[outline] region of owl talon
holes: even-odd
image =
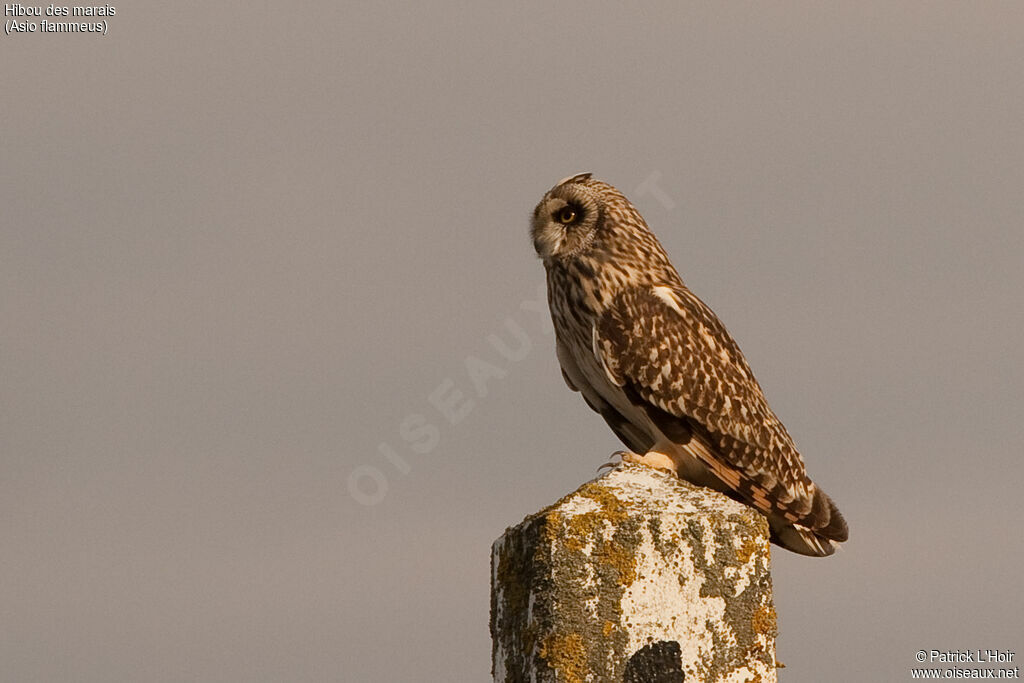
[[[613,469],[625,462],[634,462],[628,457],[639,457],[635,454],[625,450],[617,450],[610,455],[612,459],[598,467],[596,471],[600,472],[605,469]],[[617,461],[614,459],[616,456],[620,459]]]

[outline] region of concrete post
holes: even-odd
[[[767,523],[761,515],[723,495],[642,465],[624,464],[509,529],[493,544],[491,601],[492,669],[495,683],[607,681],[677,683],[773,683],[777,680],[775,656],[776,616],[773,609]]]

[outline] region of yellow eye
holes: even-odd
[[[575,210],[570,206],[566,206],[561,208],[556,215],[556,219],[563,224],[570,224],[576,220],[577,214]]]

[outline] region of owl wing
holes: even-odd
[[[786,429],[771,410],[740,349],[714,313],[681,283],[628,289],[618,294],[594,326],[594,351],[612,383],[622,388],[633,403],[644,409],[658,427],[706,465],[715,476],[763,513],[776,515],[836,540],[846,540],[846,525],[828,497],[807,477],[802,461]]]
[[[590,408],[601,415],[612,430],[628,448],[637,453],[643,453],[649,450],[654,444],[646,430],[635,425],[622,415],[595,390],[588,383],[579,369],[571,352],[559,341],[555,346],[564,381],[570,389],[581,393]]]

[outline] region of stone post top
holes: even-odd
[[[494,681],[509,683],[532,680],[541,683],[654,680],[693,683],[775,682],[776,617],[772,602],[768,524],[760,513],[720,493],[682,481],[674,475],[637,464],[622,464],[506,530],[492,546],[491,632]]]
[[[573,517],[601,511],[611,515],[625,515],[644,513],[710,516],[749,525],[753,529],[761,530],[767,536],[768,528],[766,519],[755,510],[720,493],[684,480],[671,473],[640,464],[621,463],[609,471],[582,485],[578,489],[539,511],[526,517],[520,525],[530,523],[551,513]]]

